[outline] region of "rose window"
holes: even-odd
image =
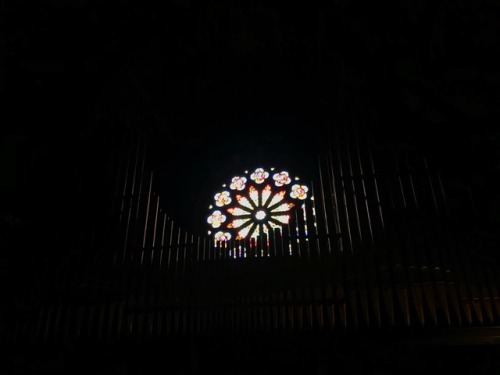
[[[298,202],[308,198],[308,187],[298,182],[298,178],[292,179],[286,170],[276,172],[273,167],[268,170],[260,167],[251,172],[245,171],[243,175],[234,176],[229,183],[222,185],[223,190],[215,194],[213,204],[209,206],[210,212],[206,222],[210,225],[209,234],[214,236],[215,241],[227,241],[231,239],[241,240],[249,237],[254,238],[289,223],[291,210],[295,207]]]

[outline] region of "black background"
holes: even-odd
[[[440,169],[450,190],[470,192],[476,207],[475,229],[498,236],[500,221],[500,167],[498,117],[500,105],[499,37],[499,4],[493,1],[314,1],[301,3],[258,1],[191,1],[18,0],[2,3],[0,14],[2,25],[0,86],[2,94],[0,154],[0,191],[2,284],[7,286],[2,314],[14,303],[30,268],[24,266],[31,259],[60,254],[77,254],[93,222],[98,226],[109,204],[110,154],[123,137],[138,130],[151,136],[158,192],[177,221],[188,228],[199,229],[214,190],[234,174],[258,166],[281,165],[304,178],[316,155],[315,142],[325,128],[355,120],[370,130],[380,145],[395,145],[399,150],[424,154]],[[95,358],[113,358],[104,348],[87,363],[85,353],[74,347],[74,371],[95,371]],[[44,352],[29,353],[20,348],[18,367],[28,371],[29,356],[46,361]],[[217,369],[222,360],[217,346],[206,342],[207,353]],[[292,374],[298,360],[283,349],[283,364]],[[123,365],[134,357],[134,347],[124,353],[119,347],[114,354]],[[360,363],[356,353],[339,351],[338,360]],[[161,363],[164,353],[162,347],[150,352],[146,352]],[[369,347],[365,354],[376,363],[377,352]],[[146,370],[147,362],[137,359],[137,372]],[[261,366],[249,355],[246,365]],[[58,353],[49,347],[46,359]],[[408,358],[414,355],[410,347],[405,353]],[[189,355],[179,349],[173,355]]]
[[[362,126],[370,128],[379,143],[392,143],[403,149],[422,151],[437,163],[454,188],[471,190],[481,216],[498,224],[499,199],[498,190],[499,156],[498,152],[499,64],[496,52],[498,45],[498,6],[494,2],[404,1],[379,3],[318,1],[305,4],[227,1],[195,3],[188,1],[18,1],[3,4],[2,19],[5,32],[2,62],[3,119],[2,124],[2,213],[4,222],[27,222],[56,227],[63,217],[76,223],[94,218],[87,203],[100,201],[99,186],[105,178],[97,167],[115,141],[135,127],[154,135],[160,195],[168,197],[170,208],[184,225],[197,227],[205,215],[205,208],[214,190],[228,177],[264,163],[289,165],[299,174],[314,156],[313,140],[324,126],[336,126],[333,120],[354,118],[361,112]]]

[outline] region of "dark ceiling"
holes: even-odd
[[[72,188],[67,182],[76,164],[85,170],[86,160],[92,159],[92,148],[106,147],[110,139],[128,130],[124,118],[156,135],[158,149],[165,146],[165,157],[176,161],[168,165],[178,178],[186,202],[208,170],[255,163],[261,158],[289,159],[290,150],[307,149],[307,140],[329,121],[327,114],[341,107],[336,102],[354,103],[353,113],[366,111],[364,126],[371,128],[381,142],[397,142],[405,147],[425,149],[456,175],[465,173],[478,193],[488,190],[488,204],[499,200],[493,193],[500,166],[498,128],[500,73],[498,69],[499,6],[493,2],[431,1],[364,2],[352,1],[320,1],[300,4],[257,1],[210,1],[199,4],[187,0],[146,2],[81,0],[72,1],[50,0],[31,1],[17,0],[3,6],[4,44],[2,85],[5,98],[3,190],[17,198],[5,203],[13,207],[26,201],[46,208],[40,195],[55,200],[70,199]]]

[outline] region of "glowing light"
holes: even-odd
[[[234,216],[239,216],[248,215],[250,212],[247,210],[243,208],[237,207],[231,207],[233,208],[228,208],[227,212],[228,212]]]
[[[270,203],[269,202],[269,206],[273,206],[279,202],[283,200],[286,193],[285,191],[281,191],[274,195]]]
[[[302,200],[306,199],[308,190],[307,186],[296,184],[292,186],[292,190],[290,194],[290,195],[292,198],[296,198]]]
[[[305,200],[308,196],[308,187],[301,184],[291,184],[292,178],[286,170],[271,175],[267,170],[274,171],[274,168],[256,168],[251,172],[245,171],[245,175],[239,175],[231,178],[228,190],[221,191],[214,195],[215,205],[221,209],[213,211],[207,219],[212,228],[222,228],[212,235],[217,242],[226,242],[234,238],[238,240],[250,237],[255,238],[268,233],[272,229],[282,229],[281,227],[290,223],[291,211],[296,205],[296,200]],[[240,250],[240,257],[245,252]]]
[[[217,193],[214,197],[217,206],[220,207],[230,204],[232,200],[228,191],[222,191],[224,192]]]
[[[295,206],[294,205],[293,203],[284,203],[271,210],[272,213],[279,212],[284,212],[288,211]]]
[[[250,202],[246,197],[240,195],[236,195],[236,198],[238,202],[241,206],[245,207],[251,210],[253,209],[253,207]]]
[[[220,227],[221,224],[226,221],[226,217],[221,211],[217,210],[216,210],[207,218],[207,222],[214,228],[216,228]]]
[[[250,186],[249,189],[249,194],[250,198],[255,205],[256,206],[260,205],[259,204],[258,200],[259,196],[259,192],[254,186]]]
[[[227,227],[230,228],[238,228],[245,224],[246,223],[250,221],[250,218],[245,218],[247,219],[238,219],[234,220],[230,223],[229,223]]]
[[[215,233],[214,237],[216,241],[224,241],[226,242],[231,239],[231,234],[227,232],[224,232],[220,231],[216,233]]]
[[[258,184],[260,184],[263,182],[269,177],[269,173],[262,168],[257,168],[252,174],[250,178]]]
[[[275,180],[275,185],[279,187],[289,184],[291,182],[291,178],[289,177],[289,173],[286,171],[282,171],[282,172],[274,174],[273,177],[274,182]]]
[[[240,191],[244,189],[247,180],[246,177],[233,177],[231,182],[230,187],[232,190],[236,190]]]
[[[249,226],[245,228],[238,232],[238,239],[240,239],[245,238],[248,234],[251,228]]]
[[[262,205],[266,205],[267,201],[268,200],[272,193],[271,185],[266,185],[262,192]]]
[[[260,210],[255,213],[255,218],[258,220],[263,220],[266,216],[266,212],[262,210]]]

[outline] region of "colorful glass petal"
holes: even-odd
[[[289,177],[289,173],[286,171],[282,171],[282,172],[274,174],[273,177],[276,186],[281,187],[281,186],[289,184],[291,182],[291,178]]]
[[[233,215],[234,216],[238,216],[249,215],[251,212],[242,208],[238,207],[227,208],[227,212]]]
[[[265,207],[268,200],[272,193],[271,185],[267,184],[265,187],[262,191],[261,198],[262,196],[262,206],[264,206]]]
[[[259,192],[258,191],[255,187],[251,186],[249,188],[249,194],[250,198],[255,205],[256,206],[258,207],[259,206],[259,202],[258,200],[259,196]]]
[[[288,211],[295,206],[294,205],[293,203],[284,203],[276,207],[271,210],[271,213],[284,212]]]
[[[287,192],[283,190],[275,194],[272,199],[268,206],[271,207],[278,203],[278,202],[282,201],[286,193]]]
[[[207,218],[207,222],[214,228],[215,228],[219,227],[222,223],[226,221],[226,216],[222,214],[222,212],[218,210],[217,210],[213,212],[212,215]]]
[[[227,241],[231,239],[231,234],[227,232],[218,231],[214,236],[215,240],[220,241]]]
[[[240,238],[245,238],[248,234],[251,228],[251,226],[248,226],[244,228],[238,232],[239,239]]]
[[[246,223],[250,221],[250,218],[247,218],[243,219],[236,219],[231,222],[228,226],[228,228],[238,228],[245,224]]]
[[[251,210],[253,210],[254,209],[252,205],[248,199],[244,196],[240,195],[236,195],[236,198],[239,204]]]
[[[232,190],[236,190],[240,191],[244,189],[247,180],[246,177],[241,177],[237,176],[232,178],[232,183],[231,181],[230,187]]]
[[[217,193],[214,197],[217,206],[220,207],[230,204],[232,200],[228,191],[222,191],[224,192]]]
[[[258,184],[260,184],[266,180],[269,176],[269,173],[262,168],[258,168],[251,174],[250,178]]]
[[[295,199],[300,199],[302,200],[307,198],[307,193],[308,189],[307,186],[296,184],[292,186],[292,190],[290,194],[291,197]]]

